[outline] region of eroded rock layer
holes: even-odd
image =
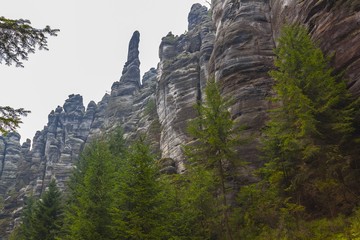
[[[243,134],[251,137],[252,141],[241,149],[241,157],[246,161],[253,163],[258,162],[258,139],[260,131],[264,124],[269,106],[268,98],[271,93],[272,80],[267,73],[273,67],[273,51],[274,45],[271,21],[270,6],[268,1],[259,0],[249,1],[239,1],[229,0],[227,1],[217,0],[212,1],[213,7],[213,18],[216,29],[216,37],[210,63],[210,71],[215,74],[215,79],[221,83],[223,95],[232,98],[234,103],[231,107],[231,112],[235,120],[238,124],[246,126],[247,130]]]
[[[162,127],[160,142],[160,148],[163,158],[171,158],[176,161],[178,172],[184,171],[184,159],[182,151],[182,145],[188,143],[190,140],[186,133],[186,125],[188,120],[196,116],[194,105],[196,101],[201,99],[201,89],[205,84],[208,74],[207,70],[208,60],[213,49],[214,29],[210,18],[207,9],[199,4],[196,4],[192,6],[189,16],[189,22],[188,33],[179,36],[175,36],[171,33],[162,39],[159,52],[160,58],[157,92],[157,107],[160,123]]]

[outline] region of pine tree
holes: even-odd
[[[22,117],[27,116],[27,114],[31,112],[22,108],[16,109],[14,109],[8,106],[4,107],[0,106],[0,134],[5,134],[9,132],[10,131],[14,131],[20,126],[18,125],[22,123],[21,118]]]
[[[57,187],[55,180],[52,180],[48,186],[48,190],[44,192],[43,196],[39,200],[35,201],[33,197],[28,198],[24,209],[22,215],[22,222],[20,226],[15,230],[11,237],[12,239],[23,240],[36,240],[40,239],[45,240],[54,240],[60,233],[61,228],[63,223],[63,214],[64,208],[62,204],[62,198],[61,193]]]
[[[40,50],[48,50],[47,39],[47,35],[52,36],[56,36],[59,31],[58,29],[52,29],[48,26],[42,29],[38,29],[31,26],[31,22],[29,20],[19,19],[18,20],[8,19],[4,17],[0,17],[0,63],[5,62],[6,66],[15,63],[17,67],[23,67],[23,61],[28,59],[28,53],[35,53],[36,47]],[[16,109],[9,106],[0,106],[0,134],[5,134],[10,131],[15,131],[22,122],[21,117],[27,116],[27,114],[31,112],[22,108]]]
[[[19,67],[23,67],[22,61],[28,59],[28,53],[34,53],[37,47],[40,50],[47,50],[47,35],[52,36],[56,36],[59,30],[55,29],[51,29],[48,25],[43,29],[38,29],[31,26],[31,22],[29,20],[19,19],[15,20],[11,19],[8,19],[4,17],[0,17],[0,63],[4,62],[8,65],[14,63]]]

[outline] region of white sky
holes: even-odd
[[[24,118],[19,132],[22,136],[22,142],[27,138],[32,139],[37,130],[42,130],[47,123],[47,115],[59,105],[61,106],[70,94],[81,94],[84,99],[85,108],[90,100],[100,101],[106,91],[109,91],[113,82],[119,80],[127,56],[128,44],[133,32],[137,29],[140,33],[140,50],[141,74],[158,64],[158,48],[162,37],[170,31],[177,35],[184,33],[187,28],[187,17],[193,3],[198,2],[206,6],[205,0],[80,0],[63,0],[59,1],[47,0],[0,0],[1,5],[0,16],[13,19],[21,18],[30,20],[33,27],[40,28],[50,25],[53,29],[57,28],[61,30],[58,36],[49,38],[49,45],[50,51],[39,51],[30,55],[29,61],[24,62],[25,68],[16,68],[14,65],[10,67],[0,63],[0,81],[1,85],[0,100],[0,106],[8,105],[15,108],[22,107],[33,112],[28,117]]]

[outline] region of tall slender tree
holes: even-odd
[[[32,197],[30,197],[26,200],[25,205],[21,219],[22,222],[19,227],[18,226],[12,234],[12,238],[15,240],[15,239],[22,240],[28,240],[33,239],[34,233],[34,218],[35,206],[36,200]]]
[[[275,81],[274,88],[276,95],[272,100],[279,106],[270,113],[270,120],[267,125],[266,136],[264,142],[264,153],[270,162],[267,166],[272,168],[274,173],[281,173],[282,177],[278,181],[279,187],[292,196],[294,201],[300,204],[315,207],[317,211],[335,214],[335,206],[344,200],[341,196],[350,195],[346,186],[346,176],[350,168],[347,154],[344,150],[344,145],[351,140],[354,130],[354,118],[359,109],[358,104],[347,91],[345,82],[340,80],[332,74],[332,70],[329,66],[329,58],[324,56],[321,50],[313,43],[305,27],[294,25],[284,27],[281,34],[276,52],[277,57],[275,61],[276,70],[269,72]],[[333,200],[329,201],[330,196],[336,196]]]
[[[227,180],[231,175],[236,165],[241,163],[236,153],[236,148],[239,144],[239,131],[235,128],[235,124],[228,109],[231,102],[222,97],[218,84],[210,78],[205,89],[205,101],[197,105],[198,117],[190,122],[188,127],[190,135],[198,141],[193,145],[185,148],[187,154],[190,160],[193,164],[197,164],[213,171],[214,171],[217,183],[221,193],[217,197],[222,198],[223,218],[223,222],[225,233],[227,239],[233,239],[229,221],[229,210],[228,212],[229,203],[227,197],[229,190],[227,186]]]

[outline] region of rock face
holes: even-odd
[[[170,158],[175,159],[178,172],[184,171],[184,159],[182,151],[182,145],[188,143],[190,140],[186,133],[186,121],[196,116],[195,111],[193,107],[197,100],[201,100],[201,90],[205,83],[208,76],[207,67],[209,58],[213,49],[214,31],[212,23],[206,8],[198,4],[192,6],[189,16],[189,22],[188,33],[180,36],[175,36],[171,33],[162,39],[160,46],[159,55],[160,59],[157,92],[157,107],[160,123],[162,127],[160,142],[160,148],[163,158]]]
[[[22,149],[19,142],[20,140],[20,135],[16,133],[10,133],[4,137],[0,137],[0,180],[1,178],[0,186],[0,194],[3,196],[7,191],[7,190],[13,183],[16,179],[16,176],[18,172],[18,163],[24,160],[21,153]]]
[[[266,118],[266,113],[269,108],[269,103],[267,99],[271,93],[271,89],[272,81],[268,74],[273,65],[273,51],[274,45],[271,21],[270,7],[268,1],[254,0],[256,1],[226,1],[216,0],[212,1],[213,7],[213,18],[216,30],[216,35],[214,49],[211,56],[210,65],[210,71],[215,74],[215,79],[221,83],[223,95],[233,98],[234,103],[231,107],[231,112],[235,121],[242,125],[246,126],[248,130],[244,134],[252,136],[253,141],[241,150],[243,160],[253,163],[258,162],[258,136]]]
[[[161,172],[168,174],[181,173],[184,169],[185,158],[182,151],[182,145],[193,142],[186,132],[187,121],[195,117],[196,113],[193,107],[194,103],[203,101],[203,89],[209,77],[213,77],[221,84],[221,91],[224,96],[233,98],[234,102],[230,109],[233,118],[239,124],[248,127],[244,134],[252,138],[249,144],[241,147],[241,157],[248,162],[250,167],[256,168],[261,162],[258,156],[259,138],[267,116],[267,110],[272,107],[266,98],[272,95],[271,87],[273,83],[267,72],[273,67],[273,51],[282,26],[286,23],[302,23],[307,25],[312,36],[325,52],[334,56],[332,64],[338,73],[345,71],[351,92],[360,96],[360,30],[360,0],[302,0],[212,0],[212,7],[209,12],[206,7],[197,4],[193,5],[188,16],[188,32],[179,36],[174,36],[171,32],[161,40],[159,51],[160,61],[157,68],[150,69],[140,81],[140,67],[139,53],[140,33],[135,31],[129,43],[128,56],[120,79],[111,86],[111,93],[105,95],[99,103],[90,102],[85,110],[81,95],[70,95],[61,108],[60,105],[49,114],[48,122],[42,131],[37,131],[31,147],[30,139],[20,146],[18,134],[12,133],[0,138],[0,193],[6,202],[0,217],[0,239],[14,227],[14,219],[19,217],[25,196],[30,194],[41,195],[51,178],[56,178],[58,184],[62,189],[66,189],[66,182],[81,151],[87,143],[101,135],[109,133],[118,126],[123,127],[127,139],[133,139],[140,134],[145,134],[152,143],[154,151],[160,155]],[[242,181],[247,181],[245,172]]]

